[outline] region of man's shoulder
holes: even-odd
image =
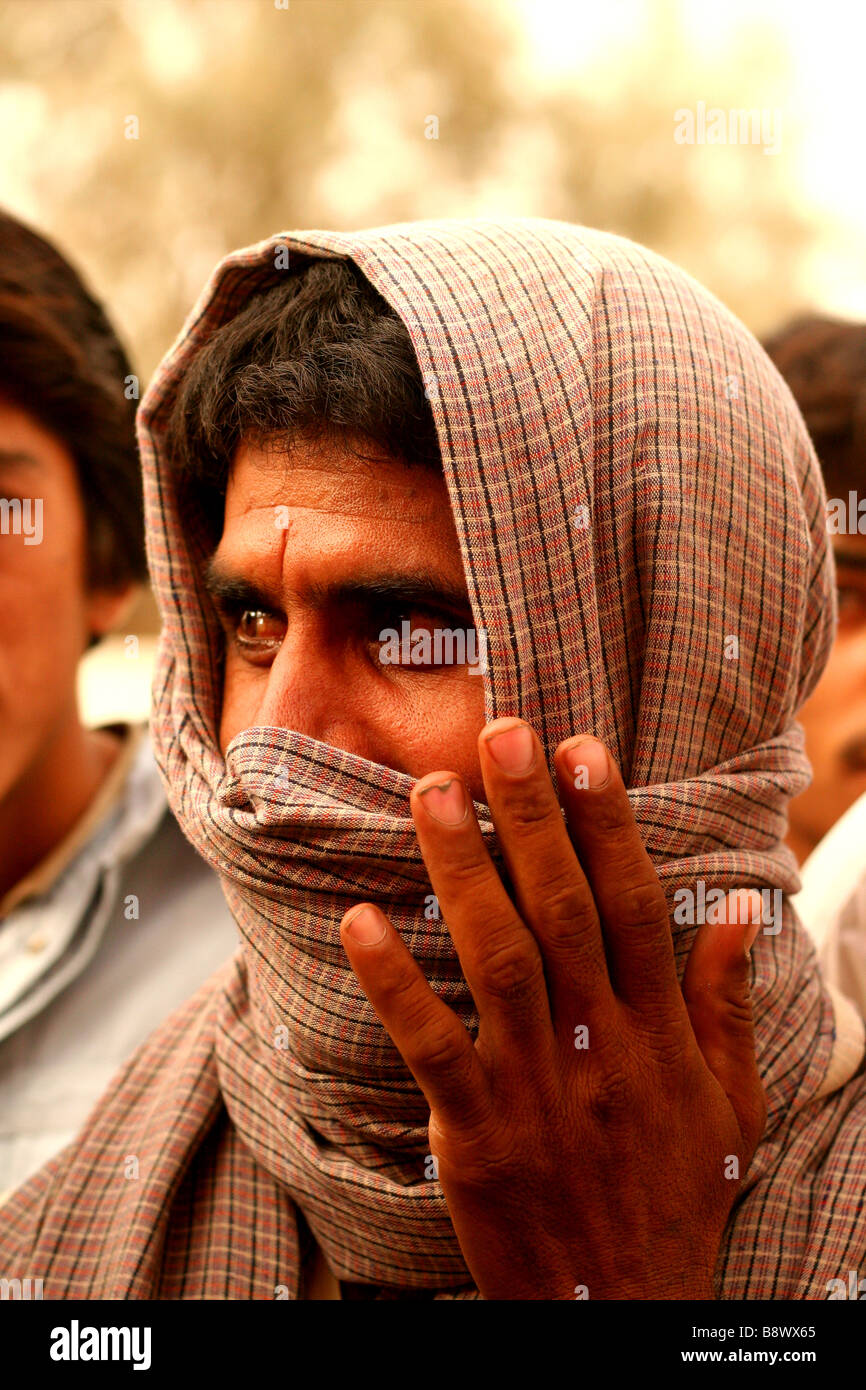
[[[187,839],[170,809],[149,741],[143,740],[128,786],[130,840],[118,858],[118,916],[122,922],[139,921],[155,951],[163,951],[172,962],[172,974],[165,981],[170,999],[187,994],[238,946],[238,930],[227,904],[218,875]],[[179,996],[173,986],[175,981],[184,984]],[[178,919],[183,921],[183,933],[178,933]]]

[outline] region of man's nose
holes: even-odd
[[[355,703],[353,687],[344,653],[332,646],[314,631],[303,629],[287,634],[271,667],[263,700],[255,721],[263,725],[286,728],[363,757],[370,757],[370,735]]]

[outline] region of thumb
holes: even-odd
[[[757,1066],[750,987],[751,967],[749,952],[761,926],[762,900],[755,890],[739,890],[729,893],[725,902],[710,909],[694,940],[683,977],[682,991],[693,1030],[704,1060],[725,1093],[737,1119],[744,1142],[746,1162],[750,1161],[766,1123],[766,1102]]]

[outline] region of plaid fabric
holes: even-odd
[[[444,923],[424,919],[427,883],[406,805],[411,779],[281,728],[239,733],[222,759],[216,740],[222,639],[199,574],[208,546],[203,518],[180,507],[162,437],[178,381],[199,345],[277,275],[276,249],[287,246],[294,267],[318,255],[351,257],[406,323],[431,400],[476,622],[488,630],[487,716],[520,714],[537,728],[549,752],[573,732],[591,730],[610,744],[623,769],[642,833],[669,895],[702,879],[710,886],[798,887],[795,862],[782,844],[786,803],[809,775],[795,711],[819,678],[833,633],[833,582],[818,464],[789,393],[751,336],[710,295],[666,262],[627,241],[550,220],[430,221],[351,233],[288,233],[229,257],[217,270],[146,395],[140,414],[150,565],[165,624],[154,691],[153,736],[173,807],[189,837],[220,874],[245,940],[241,956],[148,1041],[94,1113],[80,1139],[9,1201],[0,1248],[4,1271],[43,1277],[46,1297],[296,1297],[302,1290],[296,1212],[300,1209],[339,1278],[449,1296],[474,1296],[437,1182],[424,1179],[427,1116],[423,1100],[348,969],[336,929],[343,912],[362,896],[382,901],[435,988],[472,1028],[477,1023]],[[834,1014],[806,934],[787,905],[781,931],[759,938],[752,955],[757,1044],[769,1109],[766,1136],[746,1177],[719,1256],[720,1296],[826,1298],[828,1280],[862,1267],[866,1234],[866,1078],[837,1066]],[[695,928],[673,928],[681,969]],[[496,852],[488,809],[477,807],[484,832]],[[123,1176],[128,1156],[138,1158],[139,1178]]]

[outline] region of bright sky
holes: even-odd
[[[814,295],[829,309],[866,317],[866,96],[864,92],[864,56],[866,52],[866,9],[861,0],[824,0],[817,6],[802,0],[683,0],[680,9],[697,53],[711,55],[736,45],[739,32],[758,25],[774,33],[791,72],[787,106],[800,129],[796,137],[794,170],[804,205],[820,213],[827,232],[814,253],[810,267]],[[635,43],[660,6],[645,0],[512,0],[535,61],[553,82],[614,57],[623,44]]]
[[[518,78],[530,92],[558,82],[567,89],[578,73],[584,93],[616,100],[617,77],[624,51],[640,51],[668,11],[681,14],[694,59],[694,69],[742,77],[748,92],[747,35],[759,27],[778,48],[781,70],[788,73],[786,88],[773,88],[772,104],[781,103],[783,153],[797,199],[819,228],[806,262],[806,289],[815,307],[866,319],[866,90],[866,3],[862,0],[821,0],[819,6],[802,0],[478,0],[511,17],[522,33],[522,69]],[[55,155],[61,146],[66,180],[73,183],[105,138],[106,111],[89,110],[83,96],[73,122],[47,127],[47,100],[35,85],[19,82],[0,87],[0,126],[15,132],[5,148],[0,185],[3,200],[36,223],[45,222],[50,195],[34,176],[32,150],[50,138]],[[338,199],[342,187],[364,188],[366,200],[355,206],[356,221],[377,221],[378,200],[393,188],[395,161],[414,157],[395,145],[392,161],[380,159],[394,122],[393,101],[405,99],[402,92],[365,85],[362,112],[353,107],[351,90],[346,92],[338,143],[344,154],[322,173],[323,190]],[[165,86],[181,85],[207,62],[206,37],[198,20],[203,11],[180,0],[127,0],[125,19],[154,73]],[[533,147],[515,138],[506,170],[493,170],[495,196],[504,177],[534,205],[534,177],[545,186],[547,146]],[[231,48],[250,14],[246,0],[208,0],[207,14],[219,10],[218,42]],[[195,245],[174,258],[190,266],[191,296],[218,254],[195,233]],[[485,207],[488,194],[484,174],[477,179],[478,204]],[[751,104],[757,108],[767,105],[765,88]],[[418,109],[436,109],[421,95]],[[744,87],[733,82],[741,105]],[[718,99],[715,91],[707,93],[709,106]]]

